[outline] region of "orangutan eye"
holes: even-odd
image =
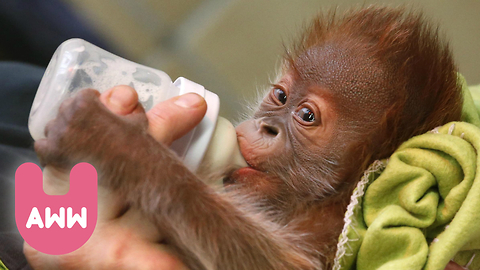
[[[277,100],[281,102],[283,104],[285,104],[287,100],[287,97],[284,91],[278,88],[275,88],[273,91],[273,93]]]
[[[297,114],[300,118],[301,119],[306,122],[314,122],[315,120],[315,116],[313,112],[309,109],[304,107],[305,108],[300,109],[297,113]]]

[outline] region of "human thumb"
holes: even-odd
[[[197,125],[198,125],[205,115],[207,109],[207,105],[203,97],[194,93],[188,93],[181,96],[175,97],[160,103],[147,112],[147,116],[149,124],[149,134],[159,142],[169,145],[175,140],[186,134]]]

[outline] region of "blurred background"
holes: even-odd
[[[460,70],[471,84],[480,84],[480,0],[450,1],[440,0],[392,1],[320,0],[119,0],[0,0],[0,59],[22,61],[46,66],[56,47],[63,41],[72,37],[80,37],[130,60],[163,70],[174,79],[183,76],[199,83],[220,96],[222,103],[221,114],[235,121],[239,115],[245,100],[254,99],[257,89],[263,89],[274,76],[283,50],[283,44],[288,44],[295,39],[297,31],[319,11],[337,7],[340,11],[355,5],[375,3],[387,3],[394,6],[407,3],[414,8],[424,10],[428,17],[440,25],[442,30],[450,41]]]

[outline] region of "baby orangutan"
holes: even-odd
[[[456,68],[447,45],[437,38],[438,33],[426,24],[420,14],[406,12],[402,9],[371,7],[347,13],[341,18],[318,16],[299,41],[286,55],[281,78],[271,87],[251,119],[239,124],[237,131],[241,151],[250,167],[237,170],[225,179],[226,191],[218,194],[189,171],[167,147],[157,142],[147,132],[147,122],[143,112],[121,117],[112,113],[98,101],[99,92],[87,89],[62,105],[57,118],[46,127],[47,138],[36,142],[35,147],[42,163],[67,169],[82,161],[90,162],[98,169],[100,184],[113,190],[125,198],[125,205],[136,208],[145,214],[165,237],[165,242],[172,246],[179,258],[191,269],[273,269],[330,269],[333,260],[338,237],[343,225],[343,217],[352,191],[364,170],[374,160],[388,157],[405,140],[451,121],[460,120],[462,102],[461,88],[457,83]]]

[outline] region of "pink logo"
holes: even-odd
[[[87,163],[79,163],[70,171],[70,189],[66,195],[46,195],[43,190],[43,175],[41,170],[35,163],[24,163],[17,170],[15,176],[15,212],[16,224],[24,240],[31,246],[41,252],[54,255],[69,253],[81,247],[89,239],[93,232],[97,222],[97,174],[95,168]]]

